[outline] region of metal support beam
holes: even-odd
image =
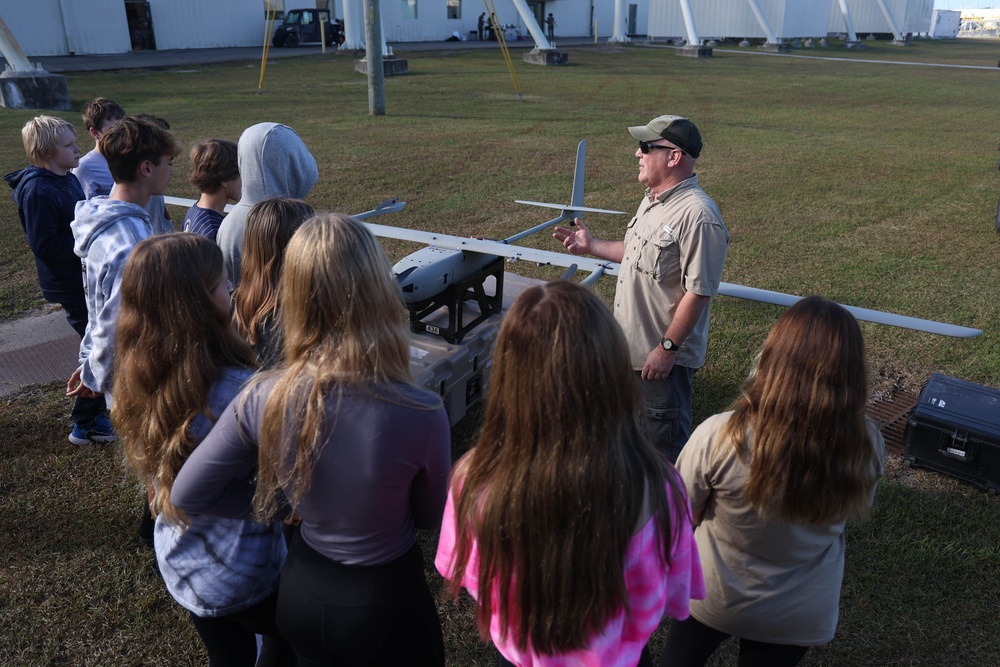
[[[839,0],[840,9],[845,21],[848,38],[848,43],[854,43],[858,41],[851,14],[846,0]]]
[[[630,41],[626,33],[626,0],[615,0],[614,9],[614,18],[613,22],[612,35],[608,40],[609,43],[628,43]]]
[[[343,0],[345,42],[340,48],[345,50],[356,51],[364,49],[364,12],[361,0]]]
[[[519,15],[535,42],[536,48],[542,50],[550,50],[553,48],[548,41],[543,31],[536,20],[534,15],[529,8],[525,0],[512,0],[513,4]]]
[[[885,0],[876,0],[880,8],[888,23],[896,41],[899,42],[905,42],[905,36],[903,35],[898,27],[896,22],[889,9]]]
[[[747,1],[759,24],[765,33],[768,43],[773,44],[777,44],[781,42],[775,35],[769,24],[766,17],[762,11],[757,0],[747,0]]]
[[[699,46],[701,43],[696,27],[690,2],[690,0],[679,0],[687,33],[687,37],[688,45],[695,46]]]
[[[45,70],[30,63],[26,55],[4,21],[0,16],[0,52],[2,52],[10,70],[18,72],[45,73]]]

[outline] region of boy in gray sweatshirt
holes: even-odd
[[[120,301],[120,283],[125,264],[134,246],[140,241],[155,234],[145,207],[151,196],[165,193],[173,170],[172,163],[180,149],[171,133],[151,121],[129,116],[117,123],[100,137],[100,151],[107,160],[115,185],[110,195],[95,197],[77,204],[71,228],[74,236],[74,252],[82,259],[88,309],[87,330],[80,347],[79,366],[67,383],[67,396],[95,396],[104,393],[109,409],[112,405],[111,380],[116,325]]]
[[[239,174],[242,180],[242,195],[240,200],[223,220],[218,231],[216,240],[223,252],[226,267],[234,288],[239,285],[241,278],[241,262],[247,214],[254,205],[264,199],[274,197],[305,199],[318,180],[318,168],[315,160],[302,140],[291,127],[271,122],[252,125],[242,133],[238,145]]]

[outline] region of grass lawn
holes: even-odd
[[[544,68],[515,63],[525,98],[520,102],[499,52],[406,52],[411,75],[386,80],[387,116],[367,116],[367,83],[346,56],[312,56],[269,63],[263,95],[256,95],[259,63],[212,65],[193,69],[69,74],[73,111],[61,114],[83,131],[78,109],[98,94],[115,99],[128,110],[167,117],[184,146],[208,135],[236,139],[246,126],[263,121],[284,122],[299,132],[320,164],[320,181],[309,199],[316,208],[360,212],[393,195],[409,203],[405,211],[376,222],[498,239],[552,216],[513,200],[568,201],[576,143],[588,139],[587,206],[633,211],[642,193],[627,127],[667,112],[688,115],[700,126],[706,143],[698,168],[703,187],[719,204],[732,236],[724,281],[798,294],[821,293],[840,302],[981,328],[979,339],[959,340],[864,323],[874,389],[917,388],[934,371],[1000,387],[1000,264],[994,220],[999,189],[996,116],[1000,103],[1000,69],[956,69],[861,62],[901,60],[994,67],[1000,42],[962,40],[895,47],[876,41],[863,53],[834,48],[795,50],[796,55],[837,56],[838,60],[768,57],[727,45],[706,61],[676,57],[671,49],[632,47],[573,48],[568,67]],[[65,441],[70,406],[56,385],[45,385],[0,400],[0,548],[7,558],[0,570],[0,663],[14,665],[185,665],[205,662],[198,638],[151,568],[152,554],[131,544],[140,498],[114,447],[73,448]],[[996,498],[929,473],[904,469],[892,458],[871,519],[850,527],[840,629],[834,643],[811,652],[805,665],[1000,665],[994,613],[1000,600],[1000,506]],[[753,356],[781,308],[721,297],[714,302],[708,364],[696,377],[696,423],[731,402]],[[0,321],[42,306],[33,262],[9,196],[0,198]],[[468,606],[442,599],[441,610],[451,665],[492,664],[477,636]],[[2,109],[0,115],[0,174],[24,166],[18,129],[35,111]],[[621,238],[627,217],[591,215],[587,222],[599,236]],[[183,155],[177,159],[170,195],[194,197]],[[469,445],[479,414],[476,410],[455,431],[456,456]],[[559,273],[518,264],[510,270],[543,277]],[[539,248],[559,249],[544,233],[527,241]],[[394,260],[416,246],[386,242]],[[429,561],[437,537],[429,532],[421,537]],[[596,289],[610,299],[614,282],[604,279]],[[660,651],[662,631],[654,639],[654,654]]]

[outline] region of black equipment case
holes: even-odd
[[[933,374],[921,392],[918,402],[908,417],[904,435],[903,464],[928,468],[976,485],[993,495],[1000,493],[1000,390],[939,374]]]

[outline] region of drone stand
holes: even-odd
[[[453,283],[440,293],[426,300],[414,303],[408,305],[411,332],[420,333],[429,333],[440,336],[450,343],[455,344],[459,343],[469,331],[502,309],[503,289],[504,261],[502,257],[497,257],[492,263],[461,281]],[[478,306],[479,314],[469,322],[465,322],[465,301],[474,300]],[[442,325],[425,319],[441,308],[447,308],[447,325]],[[484,287],[486,280],[491,276],[495,277],[496,284],[494,295],[488,295]],[[441,318],[434,318],[437,323]]]

